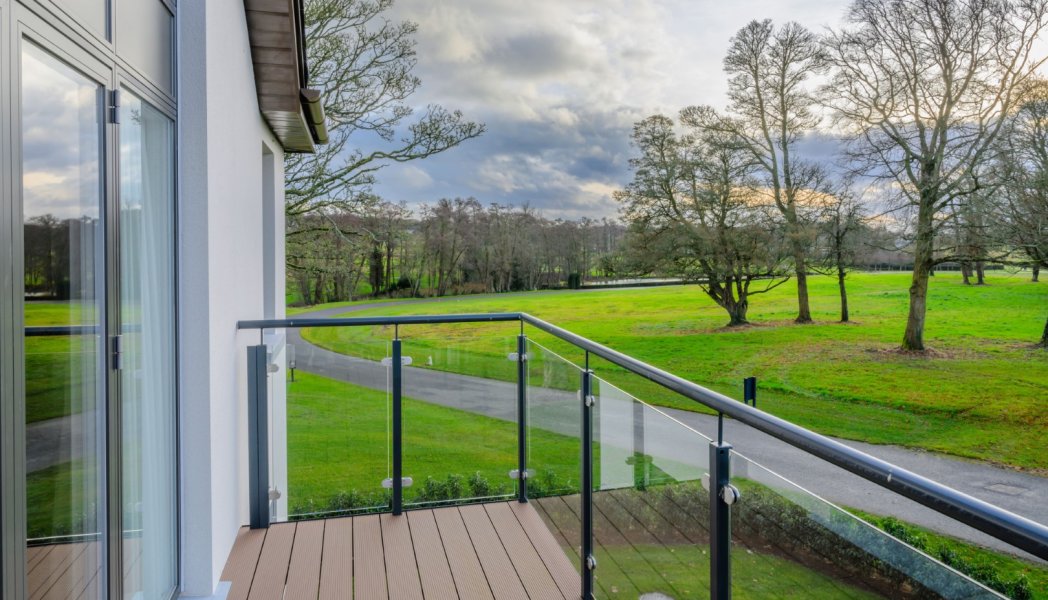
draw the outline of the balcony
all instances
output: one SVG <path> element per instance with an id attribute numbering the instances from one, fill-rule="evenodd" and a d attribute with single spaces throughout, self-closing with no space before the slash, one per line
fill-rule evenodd
<path id="1" fill-rule="evenodd" d="M 578 575 L 537 512 L 537 503 L 503 502 L 410 511 L 400 515 L 382 514 L 277 524 L 267 529 L 242 529 L 221 579 L 232 583 L 228 599 L 269 598 L 342 598 L 352 595 L 358 598 L 578 598 Z"/>
<path id="2" fill-rule="evenodd" d="M 241 530 L 221 578 L 232 583 L 230 598 L 451 598 L 622 598 L 837 597 L 1002 598 L 1022 592 L 964 574 L 948 557 L 934 556 L 875 525 L 882 518 L 911 524 L 1039 565 L 1048 559 L 1048 528 L 707 389 L 524 313 L 243 321 L 239 328 L 259 343 L 246 347 L 250 523 Z M 705 413 L 678 411 L 651 403 L 696 402 Z"/>

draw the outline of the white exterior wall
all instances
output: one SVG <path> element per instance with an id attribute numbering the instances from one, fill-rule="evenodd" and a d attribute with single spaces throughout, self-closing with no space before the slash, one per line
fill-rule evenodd
<path id="1" fill-rule="evenodd" d="M 245 345 L 259 338 L 236 332 L 237 320 L 284 316 L 283 238 L 273 232 L 283 232 L 283 152 L 259 113 L 243 2 L 236 0 L 189 0 L 178 4 L 179 70 L 179 337 L 181 529 L 181 579 L 185 596 L 210 596 L 214 591 L 239 527 L 247 523 L 246 386 Z M 273 285 L 270 298 L 276 298 L 274 315 L 264 315 L 264 288 Z M 273 168 L 263 169 L 263 147 L 272 153 Z M 266 250 L 272 253 L 266 277 L 263 257 Z M 266 191 L 275 199 L 267 204 L 264 199 Z M 272 218 L 263 218 L 266 204 Z"/>

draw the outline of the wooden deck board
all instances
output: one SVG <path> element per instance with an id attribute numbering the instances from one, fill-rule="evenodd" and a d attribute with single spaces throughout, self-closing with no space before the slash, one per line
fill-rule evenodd
<path id="1" fill-rule="evenodd" d="M 261 529 L 253 530 L 243 526 L 239 531 L 221 576 L 221 580 L 231 582 L 231 587 L 226 600 L 247 600 L 267 530 Z"/>
<path id="2" fill-rule="evenodd" d="M 324 521 L 308 521 L 297 524 L 287 575 L 286 598 L 290 598 L 306 600 L 316 600 L 319 594 L 321 563 L 323 549 L 325 526 Z"/>
<path id="3" fill-rule="evenodd" d="M 423 596 L 415 554 L 409 527 L 408 517 L 403 515 L 382 514 L 380 518 L 389 594 L 393 600 L 422 600 Z"/>
<path id="4" fill-rule="evenodd" d="M 520 577 L 529 598 L 546 598 L 563 600 L 563 596 L 538 553 L 513 512 L 506 503 L 484 505 L 484 507 L 512 563 Z"/>
<path id="5" fill-rule="evenodd" d="M 325 521 L 321 565 L 319 596 L 320 600 L 335 600 L 352 597 L 353 589 L 353 518 L 339 518 Z"/>
<path id="6" fill-rule="evenodd" d="M 534 506 L 515 502 L 409 511 L 402 516 L 370 515 L 272 525 L 268 530 L 240 530 L 221 579 L 233 583 L 229 598 L 234 600 L 296 598 L 311 600 L 357 599 L 364 600 L 450 600 L 456 598 L 480 600 L 540 598 L 547 599 L 577 598 L 579 578 L 569 558 Z"/>
<path id="7" fill-rule="evenodd" d="M 478 505 L 460 507 L 459 511 L 481 563 L 496 600 L 509 599 L 515 600 L 528 598 L 519 576 L 503 546 L 494 527 L 483 506 Z"/>
<path id="8" fill-rule="evenodd" d="M 274 524 L 268 529 L 257 565 L 248 598 L 250 600 L 283 600 L 294 539 L 297 525 L 293 523 Z"/>
<path id="9" fill-rule="evenodd" d="M 459 597 L 474 600 L 493 600 L 493 595 L 474 547 L 457 508 L 445 508 L 432 511 L 444 546 L 451 550 L 446 553 Z"/>
<path id="10" fill-rule="evenodd" d="M 424 596 L 428 600 L 450 600 L 458 597 L 454 581 L 448 560 L 432 511 L 414 511 L 408 513 L 410 531 Z"/>
<path id="11" fill-rule="evenodd" d="M 379 600 L 388 598 L 387 577 L 384 560 L 384 550 L 381 530 L 380 517 L 376 515 L 367 515 L 354 518 L 354 593 L 356 598 Z"/>

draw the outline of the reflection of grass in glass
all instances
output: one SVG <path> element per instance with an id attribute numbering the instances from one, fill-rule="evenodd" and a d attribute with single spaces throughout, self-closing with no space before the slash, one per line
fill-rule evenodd
<path id="1" fill-rule="evenodd" d="M 36 326 L 61 326 L 79 324 L 85 324 L 85 312 L 88 306 L 76 301 L 25 301 L 24 306 L 24 311 L 25 326 L 29 327 Z M 93 318 L 87 318 L 88 322 Z"/>
<path id="2" fill-rule="evenodd" d="M 323 510 L 338 493 L 382 501 L 381 481 L 388 476 L 388 401 L 386 393 L 302 372 L 288 386 L 288 501 L 292 510 Z M 405 500 L 409 502 L 425 487 L 426 477 L 445 481 L 448 475 L 460 475 L 466 480 L 478 473 L 491 484 L 512 493 L 513 483 L 507 472 L 516 467 L 517 435 L 515 423 L 411 399 L 403 398 L 403 452 L 404 475 L 414 477 L 415 486 L 405 489 Z M 533 462 L 536 469 L 568 474 L 561 479 L 578 480 L 578 440 L 534 428 L 530 433 Z"/>
<path id="3" fill-rule="evenodd" d="M 95 464 L 78 460 L 59 464 L 27 475 L 27 538 L 35 538 L 97 533 L 97 526 L 93 509 L 97 503 L 97 473 Z"/>
<path id="4" fill-rule="evenodd" d="M 96 337 L 91 335 L 55 336 L 29 337 L 25 339 L 25 365 L 26 422 L 31 423 L 81 412 L 86 393 L 88 398 L 94 398 L 95 364 L 99 357 L 94 346 Z M 29 327 L 83 324 L 84 305 L 77 302 L 27 301 L 25 305 L 25 325 Z"/>
<path id="5" fill-rule="evenodd" d="M 94 382 L 96 374 L 94 368 L 97 355 L 89 345 L 95 341 L 92 336 L 63 336 L 59 337 L 32 337 L 25 340 L 25 355 L 26 367 L 25 376 L 26 422 L 30 423 L 82 412 L 85 393 L 91 402 L 95 394 Z"/>

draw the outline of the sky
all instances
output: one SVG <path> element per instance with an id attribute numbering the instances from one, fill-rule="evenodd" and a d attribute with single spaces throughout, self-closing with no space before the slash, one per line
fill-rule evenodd
<path id="1" fill-rule="evenodd" d="M 615 217 L 618 208 L 611 194 L 629 181 L 630 133 L 633 123 L 656 112 L 672 116 L 685 106 L 705 103 L 722 109 L 726 101 L 727 81 L 721 65 L 730 37 L 750 20 L 770 18 L 777 24 L 792 20 L 818 31 L 841 22 L 849 0 L 648 0 L 397 0 L 389 18 L 417 22 L 418 75 L 424 84 L 409 101 L 420 108 L 432 103 L 463 111 L 468 119 L 484 122 L 488 130 L 480 137 L 430 159 L 389 166 L 381 171 L 374 191 L 385 199 L 414 207 L 444 197 L 474 197 L 482 202 L 532 206 L 548 218 Z M 832 148 L 818 142 L 810 146 L 811 159 L 832 158 Z"/>

